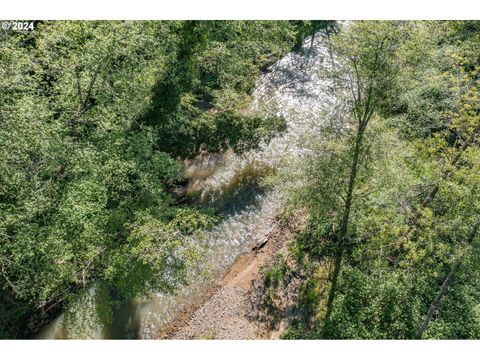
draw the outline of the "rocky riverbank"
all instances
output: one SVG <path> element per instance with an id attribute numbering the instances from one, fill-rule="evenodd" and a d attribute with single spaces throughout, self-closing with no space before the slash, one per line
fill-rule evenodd
<path id="1" fill-rule="evenodd" d="M 273 328 L 270 322 L 258 321 L 266 317 L 259 316 L 263 296 L 264 270 L 274 263 L 278 255 L 286 251 L 288 242 L 293 238 L 294 230 L 291 226 L 276 226 L 267 233 L 264 240 L 267 240 L 260 249 L 252 250 L 239 256 L 224 277 L 221 282 L 213 285 L 200 300 L 183 311 L 166 327 L 160 331 L 158 338 L 165 339 L 244 339 L 277 338 L 281 333 L 280 325 Z"/>

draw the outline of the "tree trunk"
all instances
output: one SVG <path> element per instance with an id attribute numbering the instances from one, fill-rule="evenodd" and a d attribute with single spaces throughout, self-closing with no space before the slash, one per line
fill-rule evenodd
<path id="1" fill-rule="evenodd" d="M 455 273 L 461 265 L 461 258 L 455 262 L 447 276 L 444 281 L 441 287 L 434 300 L 430 306 L 426 316 L 420 328 L 417 333 L 417 338 L 421 339 L 430 322 L 433 315 L 438 309 L 441 301 L 445 293 L 452 281 Z M 466 240 L 469 245 L 474 239 L 478 230 L 479 222 L 474 227 L 468 239 Z"/>
<path id="2" fill-rule="evenodd" d="M 407 241 L 414 233 L 419 223 L 421 218 L 421 214 L 420 210 L 425 208 L 429 206 L 434 200 L 440 190 L 438 182 L 433 187 L 426 197 L 422 202 L 418 208 L 414 210 L 413 214 L 412 219 L 406 231 L 402 236 L 400 240 L 400 250 L 403 246 L 403 243 Z M 459 169 L 461 165 L 459 162 L 464 152 L 471 146 L 476 143 L 476 139 L 480 132 L 480 127 L 477 127 L 473 132 L 469 139 L 466 140 L 457 152 L 455 156 L 450 163 L 450 165 L 455 167 L 455 169 Z M 452 174 L 452 170 L 446 170 L 442 176 L 443 180 L 448 180 Z"/>
<path id="3" fill-rule="evenodd" d="M 333 274 L 331 282 L 331 286 L 328 297 L 324 325 L 324 330 L 329 322 L 333 308 L 333 304 L 336 292 L 339 274 L 340 274 L 342 260 L 344 251 L 342 245 L 345 241 L 347 233 L 351 208 L 353 200 L 353 192 L 358 169 L 358 164 L 365 127 L 361 122 L 356 137 L 354 152 L 350 173 L 349 183 L 345 203 L 340 230 L 339 231 L 337 240 L 339 245 L 335 256 L 335 258 Z"/>
<path id="4" fill-rule="evenodd" d="M 460 265 L 460 261 L 457 261 L 453 266 L 447 276 L 435 298 L 429 309 L 427 314 L 422 325 L 417 333 L 417 338 L 421 339 L 433 315 L 438 308 L 441 300 L 445 293 L 448 287 L 452 281 L 454 273 Z"/>

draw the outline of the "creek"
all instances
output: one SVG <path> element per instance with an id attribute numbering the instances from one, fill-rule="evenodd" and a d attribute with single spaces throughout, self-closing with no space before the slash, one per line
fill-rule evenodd
<path id="1" fill-rule="evenodd" d="M 207 252 L 205 262 L 209 269 L 210 277 L 199 276 L 192 280 L 191 284 L 178 290 L 175 294 L 153 294 L 145 299 L 135 299 L 124 304 L 113 314 L 113 320 L 110 324 L 103 323 L 95 317 L 95 310 L 89 298 L 95 291 L 94 286 L 88 293 L 85 300 L 78 304 L 77 330 L 70 329 L 63 314 L 43 328 L 36 337 L 44 339 L 79 338 L 122 339 L 129 338 L 154 339 L 161 328 L 174 318 L 177 313 L 202 296 L 212 283 L 221 279 L 227 269 L 240 254 L 250 250 L 251 245 L 272 227 L 275 217 L 282 205 L 282 192 L 275 187 L 267 187 L 262 184 L 263 176 L 273 170 L 286 169 L 309 151 L 308 141 L 313 134 L 318 134 L 324 121 L 337 110 L 336 100 L 329 90 L 331 83 L 319 74 L 321 69 L 330 66 L 331 60 L 325 38 L 317 34 L 313 40 L 306 38 L 301 51 L 290 53 L 268 68 L 267 72 L 260 76 L 253 92 L 252 110 L 267 114 L 283 116 L 287 123 L 287 131 L 267 143 L 260 144 L 259 148 L 240 155 L 231 152 L 221 155 L 208 155 L 187 164 L 187 174 L 190 178 L 191 191 L 198 192 L 198 201 L 202 204 L 213 207 L 222 215 L 223 220 L 204 236 Z M 291 173 L 291 180 L 295 181 L 295 173 Z"/>

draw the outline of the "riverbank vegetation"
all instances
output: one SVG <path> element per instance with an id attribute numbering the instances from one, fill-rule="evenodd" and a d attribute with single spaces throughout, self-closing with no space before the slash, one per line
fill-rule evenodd
<path id="1" fill-rule="evenodd" d="M 325 124 L 322 134 L 313 140 L 312 153 L 300 166 L 302 177 L 290 191 L 290 208 L 304 208 L 308 214 L 308 225 L 291 246 L 290 253 L 296 264 L 289 271 L 302 274 L 305 279 L 299 287 L 295 315 L 283 338 L 397 339 L 420 338 L 458 339 L 480 337 L 479 265 L 480 172 L 480 23 L 475 21 L 453 22 L 370 22 L 349 22 L 339 34 L 330 37 L 334 55 L 333 66 L 323 74 L 332 80 L 332 89 L 347 111 Z"/>
<path id="2" fill-rule="evenodd" d="M 189 204 L 178 205 L 170 189 L 184 180 L 183 159 L 196 157 L 201 151 L 220 152 L 230 148 L 240 153 L 285 130 L 283 118 L 261 116 L 249 110 L 250 93 L 259 74 L 275 61 L 292 49 L 310 29 L 310 22 L 258 21 L 57 21 L 36 22 L 33 32 L 1 32 L 0 42 L 0 338 L 25 337 L 38 330 L 39 326 L 95 287 L 98 291 L 95 301 L 113 297 L 122 299 L 145 295 L 153 291 L 169 292 L 186 283 L 201 257 L 202 247 L 187 240 L 189 236 L 212 226 L 217 218 L 211 211 Z M 100 306 L 106 318 L 112 309 Z"/>
<path id="3" fill-rule="evenodd" d="M 302 155 L 286 166 L 270 171 L 265 183 L 283 194 L 286 202 L 279 217 L 288 220 L 301 213 L 301 224 L 287 252 L 282 251 L 273 267 L 265 270 L 265 293 L 270 301 L 284 288 L 289 290 L 288 327 L 281 337 L 289 339 L 351 339 L 480 338 L 480 91 L 480 21 L 356 21 L 341 23 L 329 21 L 37 21 L 34 32 L 3 31 L 0 38 L 0 338 L 28 338 L 63 311 L 72 338 L 96 336 L 81 327 L 90 327 L 88 317 L 75 310 L 90 302 L 103 322 L 111 322 L 115 307 L 125 301 L 157 292 L 167 294 L 187 284 L 192 275 L 199 277 L 204 254 L 203 235 L 221 220 L 221 214 L 190 199 L 177 197 L 175 189 L 186 183 L 185 163 L 201 154 L 245 153 L 289 130 L 285 118 L 252 111 L 252 92 L 257 78 L 272 64 L 290 51 L 303 52 L 307 64 L 312 53 L 302 43 L 312 33 L 328 45 L 318 72 L 333 99 L 331 115 L 321 121 L 322 131 L 302 135 Z M 265 308 L 276 306 L 273 300 Z"/>

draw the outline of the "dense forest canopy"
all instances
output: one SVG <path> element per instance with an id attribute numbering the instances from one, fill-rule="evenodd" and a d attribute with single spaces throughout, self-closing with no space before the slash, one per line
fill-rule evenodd
<path id="1" fill-rule="evenodd" d="M 299 282 L 284 338 L 400 339 L 411 338 L 480 338 L 480 197 L 480 21 L 44 21 L 36 23 L 34 32 L 1 32 L 0 39 L 0 338 L 27 337 L 94 287 L 102 318 L 112 316 L 113 299 L 120 301 L 157 292 L 171 292 L 186 284 L 203 260 L 203 244 L 190 241 L 219 223 L 221 215 L 192 201 L 180 202 L 171 189 L 185 181 L 184 161 L 204 153 L 247 152 L 289 130 L 285 118 L 252 111 L 252 90 L 263 71 L 290 51 L 303 51 L 306 36 L 321 37 L 328 50 L 327 65 L 318 70 L 342 111 L 322 123 L 322 132 L 308 134 L 306 156 L 277 171 L 267 179 L 286 199 L 278 218 L 281 223 L 301 214 L 302 222 L 286 253 L 279 254 L 275 267 L 264 270 L 269 305 L 273 310 L 272 293 L 284 291 L 295 278 Z"/>

